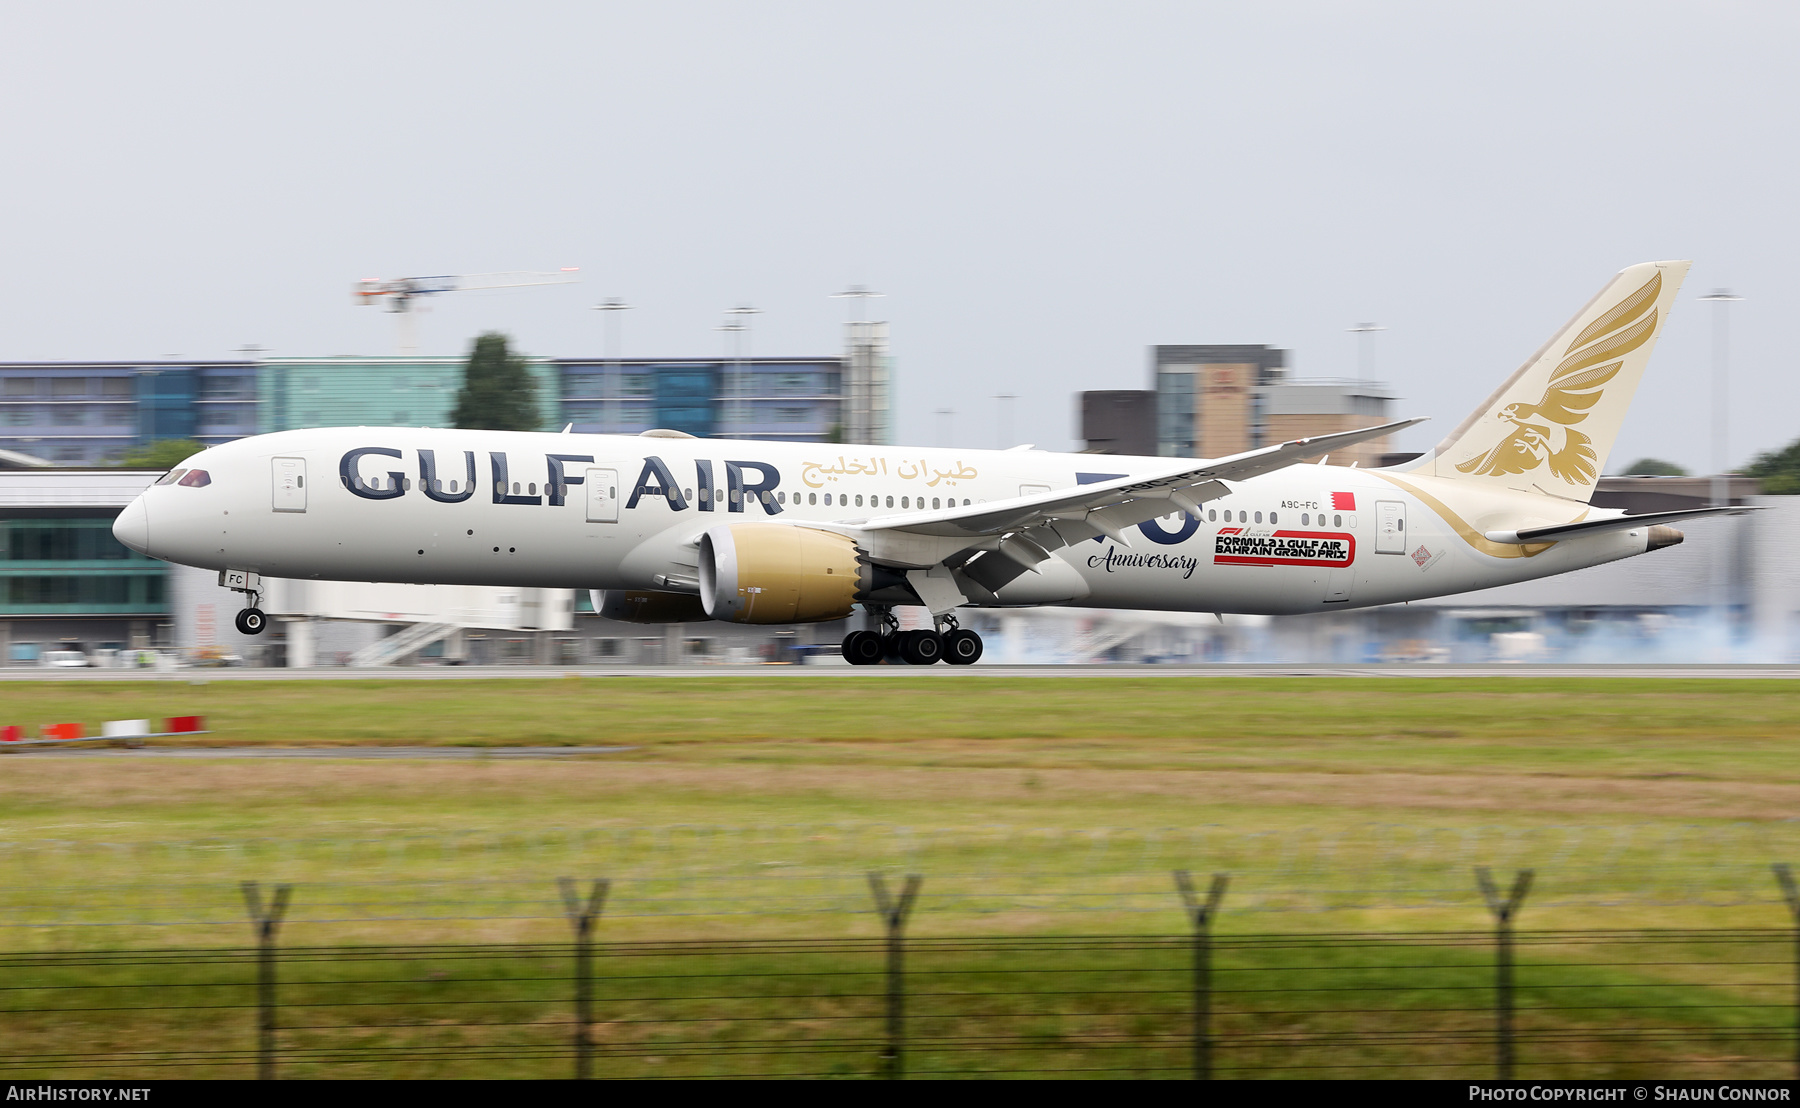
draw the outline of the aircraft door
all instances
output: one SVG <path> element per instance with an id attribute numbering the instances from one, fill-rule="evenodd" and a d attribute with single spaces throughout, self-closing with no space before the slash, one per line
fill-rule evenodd
<path id="1" fill-rule="evenodd" d="M 615 523 L 619 517 L 619 488 L 618 471 L 612 469 L 590 468 L 585 471 L 584 485 L 586 493 L 586 517 L 588 522 Z"/>
<path id="2" fill-rule="evenodd" d="M 272 510 L 276 512 L 302 513 L 306 512 L 306 459 L 290 457 L 274 457 L 272 461 Z"/>
<path id="3" fill-rule="evenodd" d="M 1376 501 L 1378 528 L 1376 543 L 1376 552 L 1382 554 L 1404 554 L 1407 540 L 1406 531 L 1405 504 L 1398 501 Z"/>

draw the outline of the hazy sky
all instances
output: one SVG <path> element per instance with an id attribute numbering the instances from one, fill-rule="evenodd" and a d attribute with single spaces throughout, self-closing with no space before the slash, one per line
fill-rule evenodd
<path id="1" fill-rule="evenodd" d="M 950 407 L 956 445 L 994 445 L 996 393 L 1018 393 L 1014 439 L 1059 449 L 1074 443 L 1076 391 L 1147 387 L 1151 343 L 1262 342 L 1289 348 L 1301 376 L 1355 375 L 1355 322 L 1380 321 L 1376 374 L 1401 395 L 1399 413 L 1435 417 L 1401 444 L 1421 449 L 1451 427 L 1622 266 L 1647 259 L 1696 259 L 1610 468 L 1650 452 L 1699 469 L 1710 464 L 1710 308 L 1693 297 L 1725 284 L 1748 298 L 1732 308 L 1732 463 L 1800 436 L 1793 339 L 1780 330 L 1800 300 L 1795 257 L 1800 6 L 1773 3 L 1415 4 L 994 3 L 298 4 L 30 4 L 0 6 L 0 167 L 0 359 L 224 358 L 250 342 L 282 355 L 391 352 L 392 319 L 350 302 L 356 278 L 581 266 L 581 285 L 441 296 L 420 324 L 426 353 L 460 353 L 479 330 L 501 328 L 536 355 L 601 354 L 601 298 L 626 297 L 626 354 L 708 356 L 724 350 L 723 310 L 755 304 L 755 354 L 836 354 L 846 306 L 827 295 L 855 282 L 886 292 L 873 313 L 892 322 L 900 441 L 935 445 Z"/>

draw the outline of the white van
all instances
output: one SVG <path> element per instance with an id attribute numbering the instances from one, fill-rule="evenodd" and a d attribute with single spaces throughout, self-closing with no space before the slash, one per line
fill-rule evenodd
<path id="1" fill-rule="evenodd" d="M 40 655 L 39 662 L 41 666 L 57 668 L 77 668 L 89 666 L 89 660 L 85 654 L 78 650 L 47 650 Z"/>

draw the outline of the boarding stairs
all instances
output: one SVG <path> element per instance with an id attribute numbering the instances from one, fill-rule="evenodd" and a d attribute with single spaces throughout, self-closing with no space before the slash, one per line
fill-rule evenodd
<path id="1" fill-rule="evenodd" d="M 352 667 L 363 668 L 391 665 L 405 657 L 444 639 L 461 629 L 463 624 L 447 622 L 419 622 L 409 624 L 393 635 L 378 640 L 352 654 L 349 663 Z"/>

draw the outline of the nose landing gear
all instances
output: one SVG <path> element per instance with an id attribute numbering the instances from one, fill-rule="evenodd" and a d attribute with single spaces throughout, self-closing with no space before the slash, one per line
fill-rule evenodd
<path id="1" fill-rule="evenodd" d="M 236 628 L 240 633 L 253 636 L 260 634 L 266 629 L 267 621 L 265 613 L 259 607 L 261 598 L 260 575 L 253 572 L 238 570 L 220 570 L 218 582 L 220 586 L 242 594 L 247 598 L 248 606 L 237 614 L 235 621 Z"/>

